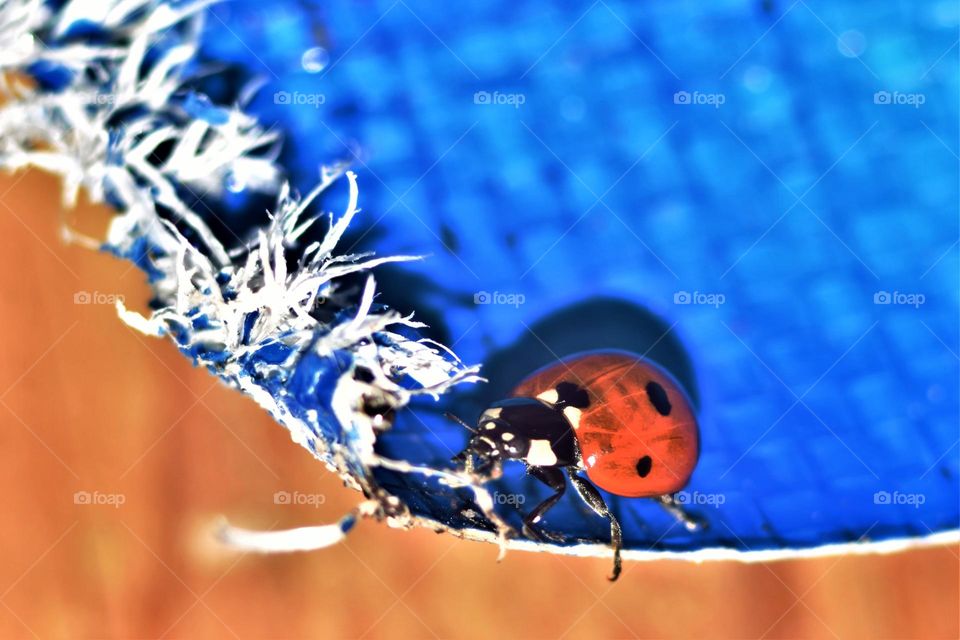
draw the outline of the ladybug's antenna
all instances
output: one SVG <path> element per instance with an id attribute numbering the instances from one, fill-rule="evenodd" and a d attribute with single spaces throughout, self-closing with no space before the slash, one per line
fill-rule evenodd
<path id="1" fill-rule="evenodd" d="M 446 412 L 444 415 L 449 419 L 456 422 L 472 433 L 477 433 L 477 430 L 469 425 L 464 421 L 455 415 L 450 412 Z"/>

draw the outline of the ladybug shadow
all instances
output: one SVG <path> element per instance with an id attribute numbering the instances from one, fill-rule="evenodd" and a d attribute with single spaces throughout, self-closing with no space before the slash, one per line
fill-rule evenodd
<path id="1" fill-rule="evenodd" d="M 655 362 L 671 373 L 685 390 L 695 410 L 699 409 L 699 393 L 692 361 L 677 334 L 666 320 L 648 309 L 626 300 L 606 297 L 594 297 L 564 307 L 531 324 L 521 337 L 507 347 L 491 354 L 483 364 L 482 374 L 489 382 L 475 387 L 472 391 L 455 401 L 456 409 L 464 411 L 465 416 L 475 417 L 493 402 L 508 397 L 516 386 L 534 371 L 575 353 L 603 349 L 615 349 L 633 352 Z"/>

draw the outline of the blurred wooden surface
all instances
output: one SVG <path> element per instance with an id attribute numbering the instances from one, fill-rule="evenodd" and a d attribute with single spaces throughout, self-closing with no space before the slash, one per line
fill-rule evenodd
<path id="1" fill-rule="evenodd" d="M 59 238 L 60 189 L 53 177 L 34 173 L 0 176 L 0 333 L 0 476 L 3 486 L 0 537 L 0 637 L 479 638 L 685 638 L 689 637 L 958 638 L 958 548 L 947 547 L 887 556 L 836 558 L 757 565 L 663 562 L 628 565 L 619 584 L 606 583 L 609 562 L 513 552 L 497 565 L 495 548 L 422 531 L 405 533 L 365 521 L 343 545 L 321 552 L 273 557 L 228 554 L 210 544 L 209 525 L 221 514 L 250 527 L 288 527 L 332 521 L 357 502 L 358 494 L 343 488 L 256 405 L 192 366 L 168 341 L 142 337 L 121 324 L 110 304 L 74 304 L 77 292 L 124 295 L 130 306 L 141 309 L 149 293 L 139 270 L 113 257 L 62 243 Z M 108 214 L 102 207 L 84 207 L 66 216 L 91 233 L 102 233 Z M 320 507 L 274 505 L 275 490 L 324 495 Z M 121 506 L 74 504 L 77 490 L 124 496 Z"/>

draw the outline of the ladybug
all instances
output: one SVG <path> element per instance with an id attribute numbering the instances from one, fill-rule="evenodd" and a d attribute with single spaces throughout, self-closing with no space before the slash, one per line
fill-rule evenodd
<path id="1" fill-rule="evenodd" d="M 475 429 L 452 415 L 447 415 L 473 432 L 465 450 L 453 458 L 474 473 L 497 475 L 503 460 L 519 460 L 526 465 L 528 474 L 550 487 L 555 493 L 531 510 L 523 520 L 523 536 L 537 541 L 562 540 L 536 526 L 546 512 L 558 502 L 568 488 L 563 469 L 580 498 L 597 514 L 610 522 L 614 561 L 612 580 L 616 580 L 621 571 L 622 536 L 619 523 L 596 487 L 618 496 L 655 499 L 691 531 L 701 529 L 703 522 L 680 508 L 675 494 L 686 486 L 699 458 L 699 430 L 691 404 L 681 387 L 667 371 L 641 356 L 624 351 L 595 351 L 576 354 L 538 370 L 521 382 L 507 399 L 494 403 L 481 414 Z"/>

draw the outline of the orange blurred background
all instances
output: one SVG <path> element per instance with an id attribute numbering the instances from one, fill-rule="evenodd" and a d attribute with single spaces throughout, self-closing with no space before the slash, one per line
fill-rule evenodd
<path id="1" fill-rule="evenodd" d="M 77 292 L 124 295 L 130 307 L 142 310 L 149 295 L 143 274 L 127 262 L 60 241 L 59 218 L 101 238 L 109 214 L 105 208 L 86 206 L 63 214 L 57 179 L 35 172 L 0 176 L 0 330 L 3 336 L 0 364 L 0 475 L 3 485 L 0 536 L 0 637 L 483 638 L 498 636 L 529 638 L 684 638 L 688 637 L 957 638 L 960 634 L 960 562 L 956 545 L 892 555 L 800 560 L 765 564 L 660 562 L 628 563 L 618 584 L 605 581 L 610 561 L 512 552 L 498 565 L 495 547 L 420 530 L 405 533 L 371 522 L 362 522 L 343 545 L 314 553 L 271 556 L 230 554 L 211 542 L 211 526 L 219 515 L 250 528 L 281 528 L 332 522 L 357 503 L 360 495 L 344 488 L 257 405 L 190 364 L 168 340 L 146 338 L 122 325 L 111 304 L 74 304 Z M 320 506 L 274 504 L 274 491 L 323 495 Z M 123 505 L 75 505 L 76 491 L 122 496 Z"/>

